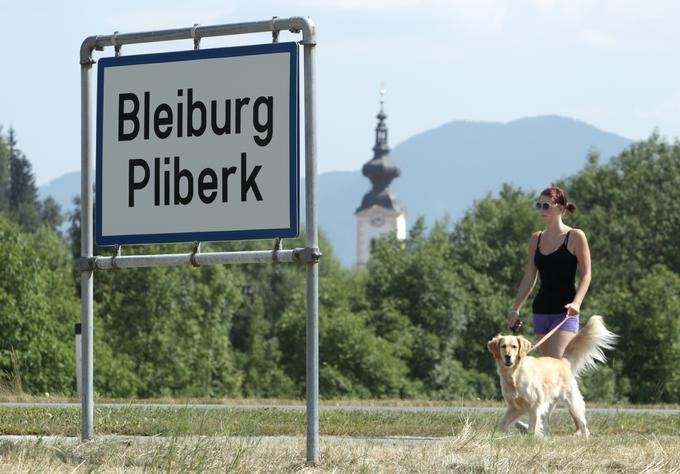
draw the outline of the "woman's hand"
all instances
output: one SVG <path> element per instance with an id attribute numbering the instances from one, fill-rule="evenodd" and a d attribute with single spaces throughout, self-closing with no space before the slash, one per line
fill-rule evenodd
<path id="1" fill-rule="evenodd" d="M 566 310 L 567 316 L 575 316 L 579 314 L 580 312 L 580 304 L 575 302 L 571 302 L 564 306 Z"/>
<path id="2" fill-rule="evenodd" d="M 514 310 L 510 312 L 510 317 L 508 321 L 507 327 L 509 330 L 514 331 L 513 329 L 516 325 L 519 320 L 519 312 L 515 310 Z"/>

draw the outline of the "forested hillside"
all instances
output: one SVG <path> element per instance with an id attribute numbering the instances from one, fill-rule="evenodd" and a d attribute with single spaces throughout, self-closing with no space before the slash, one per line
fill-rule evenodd
<path id="1" fill-rule="evenodd" d="M 420 218 L 404 243 L 390 237 L 379 241 L 365 270 L 344 269 L 335 257 L 328 239 L 322 236 L 320 274 L 320 388 L 322 397 L 459 399 L 500 397 L 492 359 L 485 342 L 502 330 L 523 270 L 528 238 L 541 225 L 532 205 L 537 196 L 508 184 L 497 194 L 481 196 L 459 221 L 439 221 L 427 228 Z M 99 396 L 131 397 L 182 396 L 305 397 L 305 269 L 289 264 L 244 266 L 218 266 L 99 271 L 95 274 L 95 389 Z M 680 226 L 680 145 L 652 136 L 603 164 L 591 153 L 584 168 L 558 183 L 579 208 L 565 223 L 585 230 L 591 246 L 594 282 L 582 308 L 584 317 L 600 313 L 622 340 L 605 368 L 589 373 L 582 381 L 586 398 L 607 401 L 680 402 L 680 256 L 676 251 Z M 14 131 L 0 133 L 0 385 L 7 390 L 72 394 L 75 390 L 73 324 L 80 321 L 79 278 L 75 263 L 79 248 L 80 220 L 77 214 L 62 216 L 54 202 L 38 200 L 30 163 L 21 151 Z M 202 251 L 271 248 L 272 241 L 205 244 Z M 125 247 L 124 254 L 189 252 L 191 245 Z M 62 218 L 71 223 L 67 236 L 56 232 Z M 300 241 L 285 241 L 286 248 L 305 245 Z M 100 247 L 95 253 L 109 255 L 112 249 Z M 552 183 L 535 183 L 536 190 Z M 529 327 L 530 317 L 525 310 L 523 317 Z"/>

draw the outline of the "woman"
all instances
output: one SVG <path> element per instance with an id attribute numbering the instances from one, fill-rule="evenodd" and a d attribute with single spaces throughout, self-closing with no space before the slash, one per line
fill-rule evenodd
<path id="1" fill-rule="evenodd" d="M 508 328 L 513 328 L 518 321 L 520 309 L 533 288 L 539 273 L 541 280 L 541 285 L 533 303 L 533 318 L 535 338 L 539 340 L 562 321 L 566 315 L 572 316 L 549 338 L 540 347 L 544 356 L 561 358 L 567 345 L 578 334 L 580 308 L 591 281 L 591 267 L 589 247 L 585 234 L 580 230 L 569 227 L 563 223 L 563 217 L 567 212 L 572 213 L 577 208 L 574 204 L 567 201 L 564 191 L 556 187 L 549 187 L 542 192 L 535 206 L 546 229 L 535 233 L 530 237 L 528 261 L 508 323 Z M 574 283 L 577 267 L 580 275 L 580 283 L 577 290 Z"/>

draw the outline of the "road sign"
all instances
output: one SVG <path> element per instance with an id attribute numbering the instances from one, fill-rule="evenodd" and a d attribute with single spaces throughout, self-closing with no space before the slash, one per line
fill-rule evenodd
<path id="1" fill-rule="evenodd" d="M 98 63 L 96 178 L 96 244 L 101 245 L 254 239 L 297 236 L 299 227 L 299 135 L 298 52 L 296 42 L 105 58 Z"/>

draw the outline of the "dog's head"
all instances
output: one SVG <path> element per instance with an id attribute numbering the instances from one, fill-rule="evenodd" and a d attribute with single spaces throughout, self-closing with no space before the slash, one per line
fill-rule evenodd
<path id="1" fill-rule="evenodd" d="M 498 365 L 506 368 L 510 368 L 516 365 L 522 358 L 526 356 L 531 346 L 531 342 L 521 336 L 503 336 L 499 334 L 492 339 L 487 343 L 487 347 L 497 360 Z"/>

